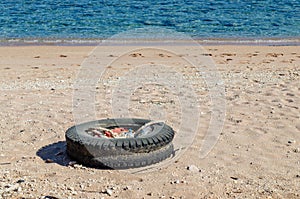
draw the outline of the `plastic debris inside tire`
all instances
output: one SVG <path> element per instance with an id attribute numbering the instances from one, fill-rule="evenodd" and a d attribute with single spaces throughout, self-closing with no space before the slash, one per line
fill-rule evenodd
<path id="1" fill-rule="evenodd" d="M 118 119 L 106 119 L 93 121 L 77 125 L 70 128 L 66 131 L 67 153 L 71 158 L 84 165 L 91 167 L 109 169 L 128 169 L 146 166 L 160 162 L 175 154 L 174 151 L 172 141 L 174 137 L 174 130 L 164 122 L 141 119 L 129 118 L 120 118 Z"/>

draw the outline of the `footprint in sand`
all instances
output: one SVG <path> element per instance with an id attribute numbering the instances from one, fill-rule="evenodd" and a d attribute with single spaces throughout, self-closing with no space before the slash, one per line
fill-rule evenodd
<path id="1" fill-rule="evenodd" d="M 248 52 L 247 57 L 251 57 L 249 58 L 254 57 L 260 55 L 257 53 L 249 53 Z"/>
<path id="2" fill-rule="evenodd" d="M 247 60 L 242 60 L 238 62 L 241 64 L 249 64 L 251 62 Z"/>
<path id="3" fill-rule="evenodd" d="M 218 61 L 217 64 L 227 64 L 227 62 L 225 61 Z"/>
<path id="4" fill-rule="evenodd" d="M 283 63 L 292 63 L 296 60 L 294 59 L 289 59 L 291 60 L 286 60 L 280 61 Z"/>
<path id="5" fill-rule="evenodd" d="M 158 55 L 161 57 L 172 57 L 170 55 L 166 55 L 161 53 Z"/>
<path id="6" fill-rule="evenodd" d="M 266 57 L 276 57 L 283 56 L 283 53 L 268 53 L 267 52 Z"/>
<path id="7" fill-rule="evenodd" d="M 222 52 L 221 57 L 230 56 L 236 56 L 236 54 L 234 53 L 223 53 Z"/>
<path id="8" fill-rule="evenodd" d="M 253 68 L 249 66 L 247 66 L 245 67 L 251 71 L 253 70 Z"/>
<path id="9" fill-rule="evenodd" d="M 135 57 L 145 57 L 140 53 L 133 53 L 128 56 Z"/>
<path id="10" fill-rule="evenodd" d="M 294 102 L 294 100 L 289 98 L 285 100 L 290 103 Z"/>
<path id="11" fill-rule="evenodd" d="M 201 55 L 205 56 L 212 56 L 212 54 L 210 53 L 205 53 Z"/>
<path id="12" fill-rule="evenodd" d="M 270 63 L 276 61 L 274 60 L 263 60 L 262 63 Z"/>

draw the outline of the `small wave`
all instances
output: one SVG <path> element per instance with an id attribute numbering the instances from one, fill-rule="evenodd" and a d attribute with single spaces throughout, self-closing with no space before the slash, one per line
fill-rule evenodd
<path id="1" fill-rule="evenodd" d="M 276 39 L 272 38 L 254 39 L 249 39 L 233 38 L 229 39 L 225 38 L 214 38 L 204 39 L 200 38 L 192 39 L 163 39 L 150 39 L 144 38 L 130 39 L 126 38 L 108 39 L 102 38 L 104 39 L 4 39 L 0 40 L 0 46 L 45 46 L 49 45 L 60 46 L 86 46 L 109 45 L 195 45 L 195 43 L 202 45 L 251 45 L 274 46 L 300 46 L 300 38 L 282 38 Z"/>
<path id="2" fill-rule="evenodd" d="M 74 46 L 79 46 L 83 45 L 92 46 L 96 46 L 100 44 L 102 40 L 103 39 L 93 39 L 89 40 L 85 39 L 3 39 L 1 40 L 0 38 L 0 46 L 36 46 L 45 45 L 66 46 L 64 45 L 69 46 L 67 45 Z"/>
<path id="3" fill-rule="evenodd" d="M 204 45 L 248 45 L 253 45 L 272 46 L 299 46 L 300 44 L 300 38 L 287 38 L 289 39 L 283 38 L 278 39 L 270 38 L 265 38 L 263 39 L 203 39 L 198 41 Z"/>

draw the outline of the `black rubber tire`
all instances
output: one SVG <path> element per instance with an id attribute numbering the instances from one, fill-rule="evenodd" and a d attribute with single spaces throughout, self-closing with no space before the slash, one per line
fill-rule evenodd
<path id="1" fill-rule="evenodd" d="M 150 153 L 134 153 L 127 155 L 118 155 L 102 157 L 96 157 L 92 158 L 88 157 L 81 157 L 75 154 L 70 151 L 68 151 L 69 156 L 74 159 L 83 164 L 84 165 L 95 168 L 108 169 L 127 169 L 141 167 L 146 166 L 157 163 L 161 161 L 166 159 L 171 156 L 174 155 L 174 151 L 173 144 L 171 143 L 157 150 L 149 152 Z"/>
<path id="2" fill-rule="evenodd" d="M 165 124 L 162 126 L 152 127 L 157 128 L 154 134 L 148 136 L 133 138 L 118 138 L 114 139 L 96 138 L 89 135 L 85 132 L 85 130 L 96 125 L 100 125 L 101 127 L 124 126 L 131 126 L 135 128 L 135 130 L 146 123 L 150 122 L 150 120 L 139 119 L 125 118 L 120 119 L 111 119 L 99 120 L 81 124 L 72 127 L 66 131 L 66 136 L 67 148 L 68 154 L 73 153 L 80 157 L 91 157 L 89 158 L 117 155 L 129 155 L 133 153 L 147 153 L 152 151 L 157 150 L 167 145 L 172 141 L 174 137 L 174 133 L 173 129 L 169 126 Z"/>

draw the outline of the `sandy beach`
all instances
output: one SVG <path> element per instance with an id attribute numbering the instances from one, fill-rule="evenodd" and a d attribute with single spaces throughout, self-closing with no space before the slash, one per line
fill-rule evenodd
<path id="1" fill-rule="evenodd" d="M 250 46 L 236 45 L 204 46 L 206 53 L 198 51 L 198 47 L 179 45 L 172 48 L 181 54 L 176 55 L 154 48 L 150 49 L 137 46 L 135 51 L 122 56 L 122 52 L 133 49 L 127 46 L 106 46 L 98 47 L 97 52 L 100 59 L 90 59 L 93 46 L 5 46 L 0 47 L 0 156 L 0 198 L 157 198 L 184 198 L 188 199 L 201 198 L 300 198 L 300 116 L 299 112 L 300 98 L 300 46 Z M 197 133 L 192 145 L 176 162 L 165 167 L 151 172 L 134 174 L 124 171 L 87 168 L 79 164 L 69 165 L 70 161 L 65 153 L 65 131 L 75 124 L 73 112 L 73 87 L 82 66 L 87 60 L 93 64 L 109 63 L 96 88 L 96 119 L 113 117 L 111 101 L 120 76 L 124 76 L 136 65 L 146 64 L 155 65 L 163 64 L 173 67 L 186 78 L 197 94 L 201 111 Z M 221 134 L 216 145 L 204 159 L 199 158 L 199 150 L 208 127 L 211 116 L 211 106 L 209 93 L 203 80 L 193 67 L 181 60 L 182 55 L 193 58 L 207 57 L 213 60 L 224 82 L 226 103 L 226 116 Z M 150 114 L 157 116 L 162 108 L 169 124 L 177 131 L 180 125 L 180 102 L 174 93 L 160 85 L 142 85 L 134 91 L 130 99 L 130 112 L 132 117 L 149 118 L 149 108 L 155 107 Z"/>

